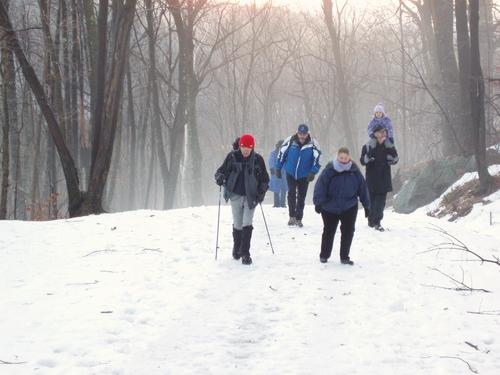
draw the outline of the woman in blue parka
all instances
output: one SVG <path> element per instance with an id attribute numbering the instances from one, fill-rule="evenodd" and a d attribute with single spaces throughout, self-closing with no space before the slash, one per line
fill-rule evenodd
<path id="1" fill-rule="evenodd" d="M 341 224 L 341 234 L 340 259 L 342 264 L 354 265 L 353 261 L 349 258 L 351 244 L 354 234 L 358 208 L 358 197 L 364 207 L 367 218 L 370 210 L 370 201 L 366 182 L 357 165 L 351 160 L 349 150 L 344 147 L 339 150 L 336 158 L 325 167 L 318 180 L 315 187 L 313 200 L 316 212 L 321 214 L 324 224 L 320 256 L 320 261 L 325 264 L 331 255 L 336 230 L 340 221 Z"/>
<path id="2" fill-rule="evenodd" d="M 270 168 L 271 174 L 271 178 L 269 188 L 274 194 L 274 207 L 281 207 L 286 208 L 286 198 L 288 189 L 287 180 L 284 178 L 278 178 L 275 172 L 276 171 L 275 167 L 279 151 L 283 143 L 283 140 L 279 140 L 276 145 L 274 150 L 270 152 L 268 163 Z"/>

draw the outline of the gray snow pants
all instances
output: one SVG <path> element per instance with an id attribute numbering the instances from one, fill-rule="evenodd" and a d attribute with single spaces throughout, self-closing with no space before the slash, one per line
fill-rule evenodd
<path id="1" fill-rule="evenodd" d="M 234 229 L 238 230 L 242 230 L 243 227 L 252 225 L 255 208 L 251 209 L 249 208 L 247 200 L 245 196 L 241 196 L 236 194 L 232 194 L 230 198 L 233 217 L 233 225 Z"/>

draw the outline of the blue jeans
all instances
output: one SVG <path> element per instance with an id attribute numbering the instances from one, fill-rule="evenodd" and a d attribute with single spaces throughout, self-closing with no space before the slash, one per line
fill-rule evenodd
<path id="1" fill-rule="evenodd" d="M 281 188 L 280 192 L 275 192 L 274 195 L 274 207 L 286 207 L 286 201 L 287 191 L 285 188 Z"/>

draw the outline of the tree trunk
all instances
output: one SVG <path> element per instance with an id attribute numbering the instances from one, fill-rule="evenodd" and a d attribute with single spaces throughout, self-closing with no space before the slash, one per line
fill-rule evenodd
<path id="1" fill-rule="evenodd" d="M 472 128 L 470 125 L 471 121 L 471 106 L 470 87 L 471 67 L 470 44 L 467 9 L 467 0 L 455 0 L 455 9 L 457 40 L 458 60 L 461 100 L 460 112 L 464 122 L 465 126 L 464 130 L 459 134 L 464 140 L 464 147 L 468 155 L 469 154 L 473 153 L 474 147 Z"/>
<path id="2" fill-rule="evenodd" d="M 94 0 L 79 0 L 83 2 L 83 8 L 87 40 L 86 47 L 89 59 L 89 78 L 91 93 L 91 103 L 90 107 L 92 117 L 95 113 L 95 108 L 97 84 L 97 53 L 98 47 L 97 26 L 96 15 L 94 11 Z M 94 124 L 94 119 L 91 117 L 91 123 Z"/>
<path id="3" fill-rule="evenodd" d="M 9 189 L 10 155 L 9 145 L 10 135 L 9 136 L 10 128 L 8 99 L 7 80 L 7 73 L 4 77 L 2 98 L 3 96 L 3 107 L 4 119 L 2 127 L 2 135 L 3 139 L 2 146 L 2 178 L 0 194 L 0 220 L 7 220 L 8 193 Z M 2 65 L 5 66 L 7 55 L 10 52 L 6 49 L 2 48 Z"/>
<path id="4" fill-rule="evenodd" d="M 42 123 L 43 117 L 39 115 L 39 119 L 37 122 L 37 126 L 35 130 L 35 140 L 34 138 L 35 146 L 33 157 L 32 185 L 31 202 L 31 213 L 30 220 L 36 220 L 37 205 L 40 199 L 39 189 L 40 181 L 40 160 L 41 138 Z"/>
<path id="5" fill-rule="evenodd" d="M 79 79 L 79 70 L 78 68 L 81 63 L 78 20 L 78 15 L 76 3 L 76 0 L 72 0 L 71 15 L 72 37 L 71 62 L 70 68 L 71 76 L 71 82 L 70 87 L 71 93 L 70 98 L 71 102 L 69 114 L 69 121 L 71 132 L 71 138 L 72 142 L 71 147 L 73 157 L 77 168 L 81 168 L 80 159 L 80 133 L 78 97 Z"/>
<path id="6" fill-rule="evenodd" d="M 453 0 L 431 0 L 432 17 L 437 47 L 437 54 L 442 80 L 442 91 L 440 96 L 443 102 L 443 106 L 446 112 L 443 129 L 444 154 L 447 156 L 454 155 L 467 155 L 468 151 L 465 145 L 467 141 L 464 130 L 466 126 L 466 121 L 461 115 L 461 101 L 459 77 L 457 63 L 454 50 L 453 29 Z"/>
<path id="7" fill-rule="evenodd" d="M 344 130 L 345 141 L 354 156 L 358 154 L 358 147 L 353 135 L 353 129 L 351 95 L 348 87 L 345 69 L 345 62 L 343 57 L 339 31 L 334 21 L 332 8 L 333 8 L 332 0 L 323 0 L 323 9 L 325 22 L 331 39 L 333 56 L 334 56 L 336 77 L 337 82 L 336 86 L 338 95 L 340 100 L 340 107 L 342 126 Z"/>
<path id="8" fill-rule="evenodd" d="M 153 108 L 153 127 L 155 130 L 156 145 L 160 170 L 163 181 L 164 192 L 163 203 L 163 208 L 167 208 L 165 206 L 167 199 L 167 185 L 169 184 L 168 177 L 168 167 L 161 122 L 161 112 L 159 98 L 158 80 L 156 74 L 156 42 L 154 22 L 154 12 L 152 0 L 145 0 L 147 24 L 149 63 L 149 78 L 152 91 Z"/>
<path id="9" fill-rule="evenodd" d="M 484 194 L 489 191 L 491 183 L 491 177 L 489 173 L 486 158 L 485 123 L 485 116 L 484 95 L 485 91 L 484 82 L 481 66 L 479 39 L 479 5 L 478 0 L 469 0 L 469 23 L 470 27 L 471 59 L 471 72 L 470 89 L 472 116 L 472 122 L 474 129 L 474 136 L 475 154 L 476 162 L 480 183 L 480 193 Z"/>
<path id="10" fill-rule="evenodd" d="M 404 165 L 406 165 L 407 161 L 408 150 L 407 145 L 407 98 L 406 94 L 407 76 L 406 54 L 404 34 L 403 19 L 403 9 L 402 4 L 403 0 L 400 0 L 399 18 L 401 57 L 401 112 L 402 144 L 402 148 L 405 152 L 400 156 L 402 160 Z"/>
<path id="11" fill-rule="evenodd" d="M 128 189 L 129 187 L 128 207 L 131 209 L 135 209 L 136 189 L 135 187 L 136 183 L 137 153 L 136 138 L 136 128 L 134 104 L 134 100 L 132 86 L 132 78 L 130 68 L 130 57 L 127 64 L 127 83 L 128 97 L 127 95 L 128 103 L 128 119 L 130 140 L 129 147 L 129 164 L 130 166 L 129 183 Z"/>
<path id="12" fill-rule="evenodd" d="M 110 33 L 113 37 L 110 41 L 110 54 L 109 75 L 105 76 L 104 68 L 107 55 L 107 18 L 99 13 L 99 32 L 98 79 L 96 109 L 92 150 L 92 160 L 89 187 L 82 206 L 81 214 L 89 214 L 103 212 L 102 204 L 103 196 L 112 156 L 118 118 L 122 95 L 126 64 L 123 63 L 128 55 L 130 32 L 135 14 L 136 0 L 127 0 L 123 3 L 119 0 L 114 0 L 113 5 L 113 21 Z M 107 9 L 103 6 L 99 8 L 107 15 Z M 102 76 L 106 77 L 105 85 L 100 80 Z M 100 5 L 107 4 L 107 0 L 102 0 Z"/>

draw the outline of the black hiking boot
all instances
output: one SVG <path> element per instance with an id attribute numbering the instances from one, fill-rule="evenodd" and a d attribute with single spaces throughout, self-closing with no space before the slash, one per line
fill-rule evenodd
<path id="1" fill-rule="evenodd" d="M 301 220 L 297 220 L 296 223 L 297 226 L 301 228 L 303 227 L 303 224 Z"/>
<path id="2" fill-rule="evenodd" d="M 253 226 L 246 226 L 242 228 L 241 244 L 239 254 L 241 255 L 242 259 L 242 264 L 246 264 L 247 265 L 252 264 L 252 260 L 250 256 L 250 246 L 253 228 Z"/>
<path id="3" fill-rule="evenodd" d="M 233 242 L 234 240 L 232 255 L 235 260 L 239 260 L 241 257 L 240 251 L 242 234 L 242 230 L 238 230 L 234 228 L 233 229 Z"/>
<path id="4" fill-rule="evenodd" d="M 297 224 L 297 221 L 295 217 L 290 217 L 288 223 L 289 226 L 293 226 Z"/>
<path id="5" fill-rule="evenodd" d="M 348 259 L 342 259 L 341 262 L 341 264 L 348 265 L 352 265 L 350 266 L 354 265 L 354 262 L 352 260 Z"/>
<path id="6" fill-rule="evenodd" d="M 379 224 L 378 224 L 374 226 L 374 229 L 381 232 L 383 232 L 386 230 Z"/>
<path id="7" fill-rule="evenodd" d="M 327 263 L 328 260 L 325 258 L 320 257 L 320 262 L 323 263 Z"/>

